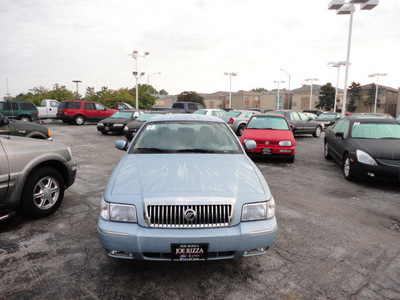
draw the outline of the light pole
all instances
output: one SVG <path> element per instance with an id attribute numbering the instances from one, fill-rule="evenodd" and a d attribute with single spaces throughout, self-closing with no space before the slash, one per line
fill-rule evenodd
<path id="1" fill-rule="evenodd" d="M 283 107 L 285 108 L 289 108 L 290 110 L 289 104 L 290 100 L 289 102 L 290 92 L 290 86 L 291 76 L 288 72 L 283 69 L 280 70 L 282 71 L 288 75 L 288 80 L 289 78 L 288 83 L 288 100 L 287 107 Z"/>
<path id="2" fill-rule="evenodd" d="M 161 74 L 161 72 L 156 72 L 154 73 L 148 74 L 147 77 L 147 85 L 149 85 L 149 80 L 150 76 L 157 75 L 157 74 Z"/>
<path id="3" fill-rule="evenodd" d="M 138 67 L 138 59 L 139 57 L 143 57 L 143 58 L 149 54 L 149 52 L 145 51 L 143 51 L 133 50 L 132 54 L 128 54 L 131 56 L 135 59 L 136 63 L 136 72 L 132 72 L 136 79 L 136 109 L 138 109 L 138 79 L 145 74 L 144 72 L 140 73 L 139 74 Z M 136 76 L 135 74 L 136 73 Z"/>
<path id="4" fill-rule="evenodd" d="M 76 83 L 77 89 L 76 95 L 76 99 L 80 98 L 79 97 L 78 86 L 78 84 L 82 82 L 83 81 L 77 80 L 73 80 L 72 82 Z"/>
<path id="5" fill-rule="evenodd" d="M 232 90 L 231 86 L 232 80 L 232 76 L 236 76 L 239 74 L 236 72 L 224 72 L 225 75 L 229 75 L 230 77 L 230 85 L 229 100 L 228 105 L 227 103 L 226 108 L 231 108 L 231 97 L 232 93 L 231 90 Z"/>
<path id="6" fill-rule="evenodd" d="M 309 79 L 305 79 L 305 81 L 311 81 L 310 97 L 309 104 L 309 110 L 313 109 L 312 108 L 312 97 L 313 87 L 313 83 L 314 81 L 318 81 L 320 79 L 316 78 L 307 78 Z"/>
<path id="7" fill-rule="evenodd" d="M 338 69 L 337 75 L 337 79 L 335 92 L 334 109 L 335 114 L 336 112 L 337 101 L 338 93 L 338 87 L 339 79 L 340 67 L 347 64 L 346 63 L 345 61 L 339 61 L 337 62 L 329 62 L 327 66 L 332 65 L 332 67 L 337 67 Z"/>
<path id="8" fill-rule="evenodd" d="M 370 10 L 377 6 L 380 0 L 350 0 L 348 3 L 343 0 L 333 0 L 328 4 L 328 9 L 333 10 L 337 10 L 337 15 L 346 15 L 350 14 L 349 28 L 347 50 L 344 87 L 342 109 L 342 117 L 346 116 L 345 115 L 346 104 L 347 96 L 347 86 L 348 76 L 350 57 L 351 39 L 352 33 L 353 13 L 355 9 L 355 4 L 361 4 L 360 10 Z"/>
<path id="9" fill-rule="evenodd" d="M 376 91 L 375 96 L 374 109 L 374 113 L 376 113 L 377 107 L 378 88 L 379 86 L 379 77 L 382 76 L 387 76 L 387 74 L 385 73 L 376 73 L 368 75 L 370 77 L 376 77 Z"/>
<path id="10" fill-rule="evenodd" d="M 277 96 L 276 107 L 277 111 L 280 107 L 279 103 L 280 95 L 280 83 L 285 83 L 285 81 L 273 81 L 273 82 L 278 84 L 278 91 Z"/>

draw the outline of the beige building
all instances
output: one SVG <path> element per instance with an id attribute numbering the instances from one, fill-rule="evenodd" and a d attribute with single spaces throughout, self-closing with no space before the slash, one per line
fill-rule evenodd
<path id="1" fill-rule="evenodd" d="M 157 97 L 155 105 L 152 107 L 157 108 L 171 108 L 174 102 L 176 102 L 177 98 L 177 96 L 171 95 L 155 95 L 153 96 Z"/>
<path id="2" fill-rule="evenodd" d="M 393 116 L 397 116 L 399 112 L 399 91 L 400 90 L 380 85 L 378 87 L 378 102 L 380 105 L 375 112 L 380 113 L 385 113 L 389 114 Z M 372 84 L 361 86 L 361 99 L 354 104 L 357 105 L 356 113 L 366 112 L 374 112 L 374 105 L 369 105 L 364 103 L 368 100 L 369 89 L 370 91 Z M 373 95 L 373 99 L 375 99 L 375 92 Z"/>
<path id="3" fill-rule="evenodd" d="M 207 108 L 212 109 L 225 109 L 226 107 L 226 103 L 229 98 L 229 92 L 226 92 L 220 91 L 215 93 L 209 94 L 203 94 L 205 93 L 198 94 L 204 98 L 204 102 Z"/>
<path id="4" fill-rule="evenodd" d="M 320 88 L 321 90 L 322 85 L 318 85 L 312 84 L 312 94 L 310 102 L 311 85 L 305 85 L 300 88 L 292 90 L 292 109 L 298 111 L 309 110 L 309 109 L 313 110 L 317 110 L 316 106 L 319 104 Z M 342 104 L 343 98 L 343 90 L 338 88 L 338 93 L 336 107 L 340 110 Z"/>
<path id="5" fill-rule="evenodd" d="M 260 109 L 261 99 L 261 93 L 249 91 L 250 92 L 244 91 L 240 91 L 232 94 L 231 108 L 238 110 L 256 109 Z"/>

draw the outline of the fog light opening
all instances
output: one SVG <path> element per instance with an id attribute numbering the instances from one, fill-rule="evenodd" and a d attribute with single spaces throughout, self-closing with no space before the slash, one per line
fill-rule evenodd
<path id="1" fill-rule="evenodd" d="M 368 172 L 367 175 L 371 177 L 374 177 L 376 175 L 373 173 Z"/>
<path id="2" fill-rule="evenodd" d="M 266 252 L 268 248 L 269 247 L 264 247 L 262 248 L 258 248 L 250 250 L 248 250 L 244 252 L 244 256 L 260 255 L 266 253 Z"/>
<path id="3" fill-rule="evenodd" d="M 124 251 L 116 250 L 108 250 L 108 254 L 113 257 L 119 258 L 132 259 L 134 258 L 132 253 Z"/>

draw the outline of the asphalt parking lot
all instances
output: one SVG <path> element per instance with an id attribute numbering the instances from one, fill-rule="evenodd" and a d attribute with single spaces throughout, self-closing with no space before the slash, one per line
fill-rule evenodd
<path id="1" fill-rule="evenodd" d="M 0 299 L 255 299 L 400 299 L 400 187 L 399 183 L 365 182 L 349 182 L 344 179 L 339 166 L 331 161 L 326 161 L 323 154 L 323 137 L 300 136 L 296 138 L 296 158 L 293 164 L 276 161 L 257 160 L 256 163 L 267 180 L 277 204 L 278 235 L 274 244 L 265 255 L 237 260 L 188 263 L 167 263 L 135 261 L 116 261 L 106 257 L 98 241 L 96 227 L 101 197 L 110 174 L 124 153 L 114 147 L 115 140 L 125 138 L 115 135 L 103 136 L 94 125 L 73 126 L 55 122 L 47 124 L 55 142 L 61 142 L 71 147 L 74 157 L 79 166 L 76 183 L 66 191 L 64 200 L 57 212 L 46 219 L 28 220 L 18 214 L 12 219 L 0 224 Z"/>

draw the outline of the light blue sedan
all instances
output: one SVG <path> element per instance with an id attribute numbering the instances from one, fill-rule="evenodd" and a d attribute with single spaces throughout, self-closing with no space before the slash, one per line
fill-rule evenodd
<path id="1" fill-rule="evenodd" d="M 226 259 L 264 254 L 275 240 L 277 225 L 275 214 L 275 201 L 263 176 L 256 166 L 246 154 L 235 134 L 224 121 L 216 117 L 192 114 L 169 114 L 155 117 L 144 123 L 128 149 L 126 141 L 116 141 L 116 148 L 128 151 L 113 172 L 108 182 L 101 204 L 101 210 L 97 229 L 100 242 L 109 257 L 141 260 L 178 261 L 192 261 Z M 250 150 L 255 148 L 256 144 L 254 140 L 247 140 L 244 146 Z"/>

